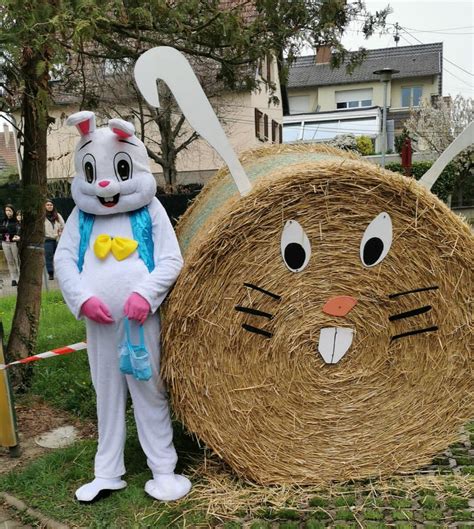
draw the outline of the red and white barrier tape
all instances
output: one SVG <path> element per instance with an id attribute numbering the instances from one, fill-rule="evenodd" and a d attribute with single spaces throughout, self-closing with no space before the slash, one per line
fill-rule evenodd
<path id="1" fill-rule="evenodd" d="M 82 350 L 87 348 L 86 342 L 80 342 L 78 343 L 59 348 L 35 355 L 16 361 L 12 362 L 8 364 L 0 364 L 0 370 L 5 369 L 13 365 L 30 363 L 39 360 L 60 355 L 65 355 L 77 351 Z"/>

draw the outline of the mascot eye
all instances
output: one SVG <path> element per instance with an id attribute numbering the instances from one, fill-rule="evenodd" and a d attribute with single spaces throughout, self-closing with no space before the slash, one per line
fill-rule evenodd
<path id="1" fill-rule="evenodd" d="M 114 160 L 114 168 L 116 176 L 121 180 L 125 181 L 132 177 L 132 162 L 131 158 L 126 152 L 120 152 L 115 155 Z"/>
<path id="2" fill-rule="evenodd" d="M 311 247 L 308 237 L 299 223 L 293 220 L 286 221 L 286 223 L 281 236 L 281 253 L 285 264 L 291 272 L 301 272 L 307 265 L 311 256 Z"/>
<path id="3" fill-rule="evenodd" d="M 91 183 L 95 180 L 96 176 L 96 164 L 94 156 L 90 154 L 86 154 L 83 159 L 82 165 L 84 174 L 87 182 Z"/>
<path id="4" fill-rule="evenodd" d="M 386 212 L 382 212 L 378 216 L 374 218 L 365 231 L 360 246 L 360 258 L 364 267 L 373 267 L 382 261 L 388 253 L 392 243 L 392 224 L 390 216 Z"/>

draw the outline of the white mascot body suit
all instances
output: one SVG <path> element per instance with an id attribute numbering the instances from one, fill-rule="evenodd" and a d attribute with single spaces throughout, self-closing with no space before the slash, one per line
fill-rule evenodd
<path id="1" fill-rule="evenodd" d="M 160 323 L 157 311 L 180 272 L 183 263 L 177 239 L 165 210 L 155 197 L 156 183 L 150 171 L 145 145 L 134 135 L 134 125 L 118 119 L 110 120 L 108 126 L 96 130 L 94 113 L 83 111 L 70 117 L 67 124 L 76 126 L 82 136 L 74 154 L 76 174 L 72 186 L 72 195 L 76 205 L 67 222 L 55 255 L 55 270 L 67 305 L 77 318 L 86 317 L 88 353 L 93 384 L 96 392 L 99 436 L 95 465 L 95 480 L 77 489 L 76 498 L 82 502 L 91 502 L 114 490 L 123 489 L 127 483 L 121 479 L 124 472 L 125 416 L 127 389 L 131 395 L 140 443 L 154 477 L 145 486 L 146 492 L 154 498 L 166 501 L 180 498 L 190 490 L 191 484 L 186 477 L 174 474 L 177 457 L 172 440 L 172 429 L 166 393 L 159 375 L 160 351 Z M 131 374 L 123 374 L 119 368 L 119 350 L 124 338 L 124 319 L 127 315 L 133 340 L 138 342 L 139 326 L 143 324 L 145 346 L 148 352 L 152 377 L 148 380 L 138 380 Z"/>

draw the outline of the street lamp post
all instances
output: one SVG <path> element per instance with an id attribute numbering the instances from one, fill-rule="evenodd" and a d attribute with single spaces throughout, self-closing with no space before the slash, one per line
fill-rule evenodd
<path id="1" fill-rule="evenodd" d="M 380 75 L 380 79 L 384 84 L 383 114 L 382 129 L 382 161 L 381 163 L 382 167 L 385 167 L 385 157 L 387 149 L 387 114 L 388 110 L 387 105 L 387 101 L 388 85 L 391 80 L 393 74 L 399 73 L 399 70 L 388 68 L 385 68 L 372 72 L 376 75 Z"/>

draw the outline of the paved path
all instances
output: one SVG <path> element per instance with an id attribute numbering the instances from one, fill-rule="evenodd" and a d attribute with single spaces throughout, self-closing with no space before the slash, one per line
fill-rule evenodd
<path id="1" fill-rule="evenodd" d="M 0 529 L 33 529 L 33 527 L 28 525 L 24 525 L 20 522 L 13 520 L 11 514 L 0 506 Z"/>
<path id="2" fill-rule="evenodd" d="M 16 294 L 17 290 L 17 287 L 11 285 L 11 280 L 8 274 L 4 272 L 0 272 L 0 297 L 4 297 Z M 49 280 L 45 274 L 43 276 L 43 285 L 42 287 L 43 291 L 52 290 L 58 290 L 59 288 L 57 280 Z"/>

